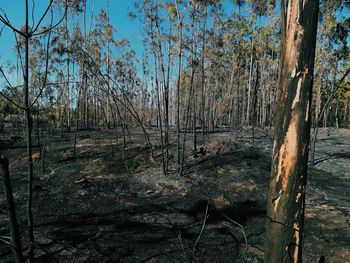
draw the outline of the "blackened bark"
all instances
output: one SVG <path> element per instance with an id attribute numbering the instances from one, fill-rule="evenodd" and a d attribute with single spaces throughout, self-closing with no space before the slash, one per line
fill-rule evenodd
<path id="1" fill-rule="evenodd" d="M 9 163 L 7 159 L 0 157 L 0 172 L 3 179 L 6 196 L 7 201 L 8 205 L 9 225 L 11 237 L 12 247 L 16 262 L 21 263 L 25 261 L 23 255 L 20 235 L 17 221 L 15 204 L 12 187 L 11 181 L 9 173 Z"/>
<path id="2" fill-rule="evenodd" d="M 33 170 L 32 147 L 32 115 L 29 97 L 29 41 L 30 37 L 29 32 L 29 7 L 28 0 L 26 0 L 26 21 L 25 28 L 26 32 L 25 37 L 25 52 L 24 73 L 24 77 L 25 113 L 26 121 L 27 143 L 28 171 L 28 188 L 27 211 L 28 235 L 29 247 L 28 258 L 29 262 L 33 262 L 34 248 L 34 228 L 32 207 L 33 199 Z"/>
<path id="3" fill-rule="evenodd" d="M 252 112 L 252 142 L 253 146 L 255 143 L 255 133 L 256 115 L 257 107 L 258 93 L 258 89 L 260 76 L 259 69 L 259 64 L 257 61 L 256 66 L 256 78 L 254 88 L 253 105 Z"/>

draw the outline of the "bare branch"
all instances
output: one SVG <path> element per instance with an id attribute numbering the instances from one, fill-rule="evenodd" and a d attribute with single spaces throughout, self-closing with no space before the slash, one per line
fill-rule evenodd
<path id="1" fill-rule="evenodd" d="M 1 37 L 3 30 L 6 26 L 7 25 L 3 25 L 1 29 L 0 30 L 0 37 Z"/>
<path id="2" fill-rule="evenodd" d="M 205 212 L 203 222 L 201 229 L 201 230 L 193 247 L 192 252 L 192 257 L 195 258 L 195 253 L 197 245 L 204 231 L 207 219 L 209 218 L 208 211 L 209 205 L 209 201 L 207 201 L 206 211 Z"/>
<path id="3" fill-rule="evenodd" d="M 38 30 L 37 29 L 33 31 L 32 30 L 31 36 L 38 36 L 46 33 L 53 30 L 54 29 L 62 22 L 67 14 L 68 8 L 68 4 L 67 6 L 66 4 L 64 13 L 61 18 L 56 24 L 52 26 L 52 22 L 51 25 L 49 28 L 45 29 L 44 30 L 37 33 L 34 33 Z"/>
<path id="4" fill-rule="evenodd" d="M 182 241 L 182 238 L 181 231 L 177 229 L 176 231 L 178 239 L 179 239 L 183 253 L 185 258 L 189 261 L 190 261 L 188 258 L 187 254 L 185 250 L 184 245 Z"/>
<path id="5" fill-rule="evenodd" d="M 4 15 L 0 15 L 0 22 L 1 22 L 6 26 L 10 28 L 14 31 L 23 36 L 25 36 L 25 34 L 19 30 L 15 28 L 9 20 L 5 12 L 2 9 L 2 11 Z"/>
<path id="6" fill-rule="evenodd" d="M 346 78 L 350 73 L 350 69 L 348 69 L 344 74 L 332 91 L 323 107 L 318 117 L 318 121 L 317 125 L 319 126 L 321 122 L 321 118 L 323 115 L 329 104 L 333 98 L 337 91 L 339 89 Z"/>
<path id="7" fill-rule="evenodd" d="M 45 107 L 39 108 L 39 111 L 43 111 L 53 107 L 55 105 L 59 102 L 64 92 L 64 90 L 62 89 L 60 94 L 59 95 L 56 100 L 49 105 Z"/>
<path id="8" fill-rule="evenodd" d="M 241 262 L 243 260 L 248 249 L 248 242 L 247 238 L 243 225 L 242 225 L 235 221 L 219 210 L 217 209 L 218 212 L 225 218 L 230 222 L 237 226 L 239 228 L 241 232 L 244 237 L 245 243 L 245 248 L 242 255 L 238 261 L 239 262 Z"/>
<path id="9" fill-rule="evenodd" d="M 32 11 L 32 28 L 33 28 L 35 23 L 34 19 L 35 15 L 35 2 L 36 1 L 32 0 L 32 6 L 33 4 Z"/>
<path id="10" fill-rule="evenodd" d="M 6 75 L 1 66 L 0 67 L 0 72 L 5 80 L 7 84 L 10 88 L 13 88 L 12 84 L 11 84 Z"/>
<path id="11" fill-rule="evenodd" d="M 13 31 L 15 37 L 16 43 L 16 47 L 17 51 L 20 61 L 22 71 L 22 75 L 24 79 L 24 69 L 22 55 L 21 55 L 19 43 L 17 35 L 15 31 Z"/>
<path id="12" fill-rule="evenodd" d="M 53 0 L 50 0 L 50 2 L 44 13 L 37 24 L 31 32 L 31 35 L 35 35 L 34 34 L 38 29 L 44 19 L 45 18 L 53 3 Z"/>
<path id="13" fill-rule="evenodd" d="M 17 97 L 19 100 L 19 97 L 16 91 L 16 88 L 12 86 L 12 85 L 9 80 L 2 68 L 0 65 L 0 72 L 3 77 L 5 80 L 8 86 L 11 90 L 14 90 Z M 17 107 L 23 110 L 24 108 L 21 106 L 19 104 L 9 97 L 1 92 L 1 94 L 0 95 L 7 99 L 10 102 Z"/>
<path id="14" fill-rule="evenodd" d="M 40 90 L 38 94 L 29 108 L 31 108 L 36 102 L 41 95 L 43 91 L 46 86 L 47 79 L 48 73 L 49 56 L 50 44 L 52 30 L 49 32 L 46 49 L 46 55 L 45 70 L 44 79 Z M 53 18 L 53 12 L 51 8 L 51 24 L 52 26 Z"/>
<path id="15" fill-rule="evenodd" d="M 0 95 L 10 102 L 11 103 L 16 107 L 22 110 L 26 109 L 20 105 L 13 100 L 2 92 L 0 90 Z"/>

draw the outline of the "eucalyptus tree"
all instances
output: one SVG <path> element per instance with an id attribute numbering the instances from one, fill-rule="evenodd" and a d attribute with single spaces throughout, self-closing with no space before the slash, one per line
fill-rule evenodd
<path id="1" fill-rule="evenodd" d="M 149 50 L 152 56 L 149 56 L 150 61 L 153 65 L 153 85 L 155 88 L 156 101 L 158 114 L 157 115 L 157 126 L 159 123 L 160 137 L 160 143 L 162 162 L 163 174 L 165 175 L 168 169 L 169 145 L 169 100 L 170 88 L 171 52 L 172 46 L 171 37 L 173 28 L 174 10 L 172 5 L 168 5 L 157 0 L 153 1 L 140 1 L 138 5 L 138 10 L 145 25 L 146 38 L 144 42 L 149 44 Z M 164 16 L 171 20 L 171 22 L 167 28 L 164 24 Z"/>
<path id="2" fill-rule="evenodd" d="M 286 1 L 282 0 L 281 49 L 278 88 L 278 95 L 277 118 L 275 128 L 271 177 L 268 199 L 265 250 L 265 262 L 302 262 L 302 251 L 304 228 L 305 197 L 311 120 L 311 111 L 313 76 L 319 4 L 319 0 L 311 0 L 303 3 L 298 0 Z"/>
<path id="3" fill-rule="evenodd" d="M 14 33 L 17 43 L 16 47 L 21 60 L 21 67 L 23 75 L 23 85 L 24 101 L 15 105 L 24 111 L 26 117 L 27 139 L 28 174 L 28 187 L 27 210 L 28 232 L 29 251 L 28 256 L 29 262 L 33 261 L 35 243 L 34 236 L 34 229 L 32 205 L 33 201 L 33 170 L 32 147 L 32 111 L 33 107 L 45 88 L 48 74 L 50 37 L 51 39 L 51 31 L 61 23 L 65 16 L 66 12 L 66 7 L 61 19 L 59 19 L 57 23 L 53 24 L 53 0 L 50 1 L 44 12 L 37 22 L 30 26 L 30 11 L 29 0 L 24 0 L 25 8 L 25 23 L 23 27 L 19 28 L 15 28 L 5 13 L 0 16 L 0 22 Z M 45 70 L 43 74 L 41 84 L 37 94 L 35 97 L 31 97 L 30 90 L 31 79 L 30 78 L 30 45 L 32 40 L 39 36 L 47 34 L 47 44 L 45 52 Z M 42 27 L 42 23 L 49 13 L 51 13 L 51 24 L 46 27 Z M 31 17 L 32 21 L 34 21 L 36 17 Z M 23 46 L 19 44 L 23 42 Z"/>
<path id="4" fill-rule="evenodd" d="M 337 0 L 338 1 L 323 1 L 320 10 L 320 17 L 319 44 L 316 51 L 316 58 L 317 62 L 315 72 L 316 77 L 315 86 L 315 104 L 313 112 L 314 120 L 314 130 L 311 143 L 311 164 L 315 164 L 315 151 L 318 133 L 320 126 L 328 127 L 334 126 L 338 128 L 340 124 L 345 126 L 347 122 L 343 123 L 339 117 L 342 113 L 342 109 L 347 109 L 347 104 L 339 105 L 339 104 L 348 102 L 347 91 L 347 80 L 350 73 L 349 58 L 349 51 L 348 40 L 350 29 L 350 15 L 336 15 L 339 13 L 341 14 L 343 9 L 349 8 L 349 2 Z"/>
<path id="5" fill-rule="evenodd" d="M 193 132 L 194 136 L 193 143 L 193 147 L 194 157 L 197 157 L 197 131 L 196 133 L 197 120 L 199 120 L 202 131 L 202 140 L 204 140 L 205 126 L 205 110 L 206 106 L 205 93 L 206 76 L 205 67 L 208 60 L 206 51 L 208 44 L 208 36 L 211 31 L 210 24 L 219 22 L 217 18 L 221 16 L 222 6 L 221 1 L 203 0 L 197 0 L 192 4 L 196 7 L 194 11 L 192 24 L 194 22 L 193 33 L 191 34 L 196 34 L 196 39 L 193 47 L 195 55 L 195 66 L 198 67 L 198 72 L 195 81 L 196 83 L 194 87 L 193 114 Z M 216 17 L 214 21 L 209 18 L 211 17 Z"/>
<path id="6" fill-rule="evenodd" d="M 108 6 L 106 11 L 101 9 L 96 19 L 96 23 L 95 28 L 93 32 L 95 39 L 95 54 L 99 54 L 99 57 L 97 58 L 107 75 L 110 75 L 111 71 L 112 60 L 113 54 L 111 48 L 111 43 L 112 45 L 114 40 L 113 35 L 116 30 L 110 23 L 109 13 Z M 106 103 L 106 109 L 107 124 L 110 128 L 111 116 L 111 111 L 109 107 L 109 103 Z M 108 102 L 108 98 L 105 98 L 104 101 Z M 108 92 L 107 90 L 106 97 L 109 96 Z"/>
<path id="7" fill-rule="evenodd" d="M 95 23 L 94 28 L 90 33 L 89 41 L 89 45 L 86 50 L 95 60 L 96 65 L 102 69 L 109 76 L 111 72 L 113 54 L 111 48 L 111 42 L 113 45 L 113 33 L 115 32 L 115 28 L 110 24 L 108 15 L 108 11 L 101 9 L 95 19 Z M 95 114 L 98 118 L 98 106 L 97 108 L 98 101 L 105 102 L 100 104 L 101 110 L 104 108 L 102 112 L 106 113 L 105 114 L 107 127 L 110 128 L 111 121 L 112 121 L 110 103 L 108 103 L 109 91 L 102 93 L 96 92 L 97 79 L 94 74 L 90 74 L 94 84 L 95 95 L 101 98 L 95 98 Z M 92 73 L 96 70 L 92 69 Z M 97 126 L 99 122 L 97 118 Z M 104 95 L 103 97 L 100 95 Z"/>
<path id="8" fill-rule="evenodd" d="M 172 7 L 171 11 L 173 15 L 177 17 L 177 26 L 176 26 L 178 33 L 177 39 L 178 41 L 178 55 L 177 59 L 178 65 L 177 75 L 176 86 L 176 118 L 177 146 L 176 156 L 177 158 L 177 164 L 180 165 L 181 156 L 180 155 L 180 143 L 181 145 L 180 138 L 180 97 L 181 75 L 182 69 L 183 47 L 183 35 L 184 15 L 181 7 L 179 1 L 175 1 L 175 3 Z"/>
<path id="9" fill-rule="evenodd" d="M 8 205 L 9 222 L 11 237 L 12 248 L 15 258 L 16 263 L 21 263 L 25 262 L 24 259 L 20 234 L 16 213 L 15 202 L 12 187 L 9 171 L 9 161 L 1 156 L 0 157 L 0 174 L 3 180 L 4 186 L 5 184 L 6 197 Z"/>
<path id="10" fill-rule="evenodd" d="M 237 72 L 236 76 L 238 76 L 237 79 L 237 93 L 235 97 L 236 97 L 236 111 L 235 118 L 236 136 L 238 136 L 238 131 L 240 115 L 240 109 L 243 111 L 243 99 L 242 102 L 242 106 L 240 107 L 240 97 L 241 91 L 240 93 L 241 88 L 240 86 L 241 80 L 240 76 L 241 70 L 241 61 L 242 37 L 244 33 L 245 29 L 242 24 L 243 19 L 242 21 L 241 11 L 242 6 L 246 3 L 242 0 L 234 0 L 235 3 L 238 7 L 238 14 L 237 19 L 238 19 L 237 23 L 238 23 L 237 29 L 238 33 L 237 54 Z M 232 112 L 232 116 L 234 115 Z M 249 99 L 248 102 L 249 104 Z"/>

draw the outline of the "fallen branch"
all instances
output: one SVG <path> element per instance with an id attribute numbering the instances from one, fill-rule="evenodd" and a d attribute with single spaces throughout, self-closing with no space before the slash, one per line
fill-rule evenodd
<path id="1" fill-rule="evenodd" d="M 0 236 L 0 241 L 10 246 L 12 246 L 11 239 L 11 237 L 4 236 Z"/>
<path id="2" fill-rule="evenodd" d="M 222 212 L 218 210 L 217 210 L 220 215 L 221 215 L 225 218 L 230 222 L 235 225 L 239 228 L 241 232 L 244 237 L 245 243 L 245 248 L 242 255 L 239 259 L 238 262 L 241 262 L 245 257 L 248 247 L 248 243 L 246 234 L 243 226 L 226 215 Z"/>
<path id="3" fill-rule="evenodd" d="M 186 252 L 184 248 L 183 241 L 182 243 L 181 231 L 177 229 L 176 231 L 178 239 L 179 239 L 183 253 L 185 258 L 188 260 L 188 257 Z"/>
<path id="4" fill-rule="evenodd" d="M 207 201 L 207 204 L 205 213 L 202 226 L 201 229 L 201 230 L 193 247 L 192 252 L 192 259 L 196 258 L 195 257 L 195 253 L 196 247 L 204 231 L 206 224 L 206 222 L 209 217 L 208 213 L 209 201 Z"/>

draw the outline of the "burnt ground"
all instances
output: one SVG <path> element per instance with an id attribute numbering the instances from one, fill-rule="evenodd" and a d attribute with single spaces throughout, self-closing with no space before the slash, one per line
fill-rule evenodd
<path id="1" fill-rule="evenodd" d="M 159 147 L 155 147 L 157 159 L 151 159 L 149 150 L 145 148 L 141 131 L 134 132 L 127 147 L 125 162 L 122 156 L 121 138 L 117 141 L 112 132 L 84 131 L 78 133 L 77 157 L 72 157 L 73 134 L 65 134 L 64 138 L 51 135 L 46 144 L 45 173 L 41 161 L 35 162 L 35 176 L 34 213 L 36 244 L 36 262 L 262 262 L 265 226 L 266 203 L 270 172 L 271 141 L 269 132 L 258 132 L 255 147 L 251 143 L 249 130 L 240 133 L 237 141 L 234 132 L 220 132 L 212 134 L 201 143 L 208 153 L 197 158 L 187 157 L 184 175 L 180 177 L 176 172 L 175 158 L 170 154 L 170 173 L 163 177 L 160 167 Z M 309 179 L 306 214 L 304 256 L 306 262 L 317 262 L 321 255 L 326 256 L 326 262 L 350 262 L 350 165 L 350 130 L 331 131 L 330 136 L 325 129 L 320 134 L 316 157 L 317 165 L 309 170 Z M 0 148 L 11 147 L 6 152 L 9 160 L 22 236 L 26 237 L 25 203 L 26 195 L 26 170 L 25 141 L 15 138 L 10 139 L 3 137 Z M 1 183 L 0 190 L 0 262 L 11 262 L 12 256 L 10 248 L 4 241 L 9 234 L 5 199 Z M 151 131 L 152 141 L 156 141 L 155 131 Z M 175 143 L 170 150 L 175 151 Z"/>

